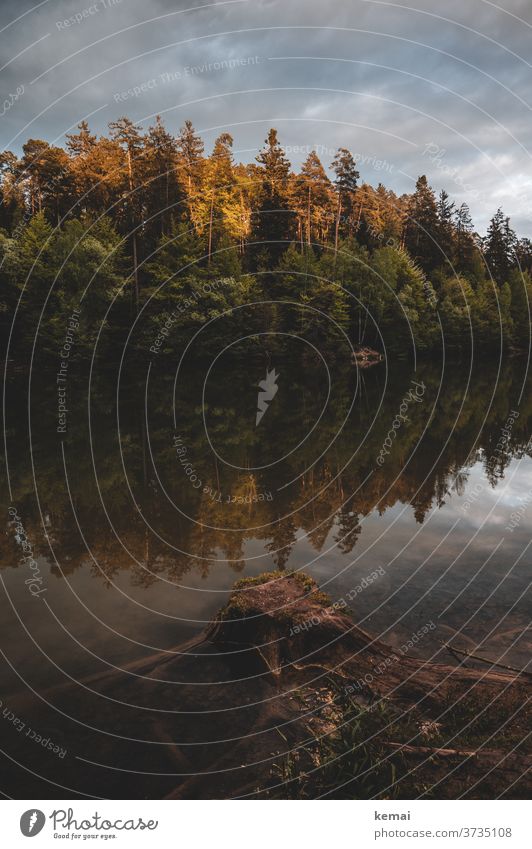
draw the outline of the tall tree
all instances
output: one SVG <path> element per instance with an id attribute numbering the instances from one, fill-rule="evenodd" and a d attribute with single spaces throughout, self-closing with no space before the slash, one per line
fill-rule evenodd
<path id="1" fill-rule="evenodd" d="M 85 119 L 78 124 L 78 133 L 66 135 L 67 143 L 67 149 L 73 157 L 86 155 L 96 145 L 96 136 L 90 132 L 88 124 Z"/>
<path id="2" fill-rule="evenodd" d="M 464 201 L 454 212 L 455 243 L 456 263 L 459 271 L 468 273 L 474 269 L 474 264 L 478 253 L 473 234 L 473 225 L 468 205 Z"/>
<path id="3" fill-rule="evenodd" d="M 360 175 L 356 167 L 356 163 L 348 148 L 339 148 L 332 162 L 332 167 L 335 174 L 335 183 L 337 195 L 337 204 L 335 224 L 335 253 L 337 252 L 339 236 L 348 236 L 352 234 L 353 218 L 355 207 L 355 195 Z M 341 226 L 342 221 L 346 222 Z"/>
<path id="4" fill-rule="evenodd" d="M 20 179 L 27 185 L 29 206 L 32 215 L 45 210 L 51 222 L 58 223 L 69 207 L 69 176 L 68 157 L 65 151 L 61 148 L 49 145 L 46 141 L 30 139 L 23 146 L 23 157 L 20 164 L 21 168 Z"/>
<path id="5" fill-rule="evenodd" d="M 160 116 L 156 116 L 155 124 L 149 127 L 144 144 L 144 170 L 147 219 L 151 222 L 149 227 L 153 232 L 157 231 L 162 235 L 169 232 L 171 219 L 174 212 L 179 212 L 178 205 L 183 200 L 183 195 L 178 183 L 176 171 L 178 146 L 175 138 L 166 130 Z"/>
<path id="6" fill-rule="evenodd" d="M 11 232 L 18 221 L 24 217 L 25 207 L 23 186 L 19 178 L 21 168 L 20 163 L 16 155 L 10 151 L 5 151 L 0 154 L 0 226 Z"/>
<path id="7" fill-rule="evenodd" d="M 402 246 L 403 238 L 403 230 L 406 213 L 402 199 L 397 198 L 393 191 L 386 189 L 380 182 L 376 190 L 370 185 L 364 183 L 357 189 L 356 198 L 356 220 L 355 225 L 358 241 L 370 248 L 378 248 L 386 244 L 396 247 Z"/>
<path id="8" fill-rule="evenodd" d="M 240 195 L 237 191 L 232 152 L 233 137 L 228 133 L 223 133 L 215 141 L 213 151 L 208 163 L 207 176 L 208 223 L 208 260 L 210 261 L 214 243 L 219 241 L 225 233 L 233 239 L 240 239 L 239 222 L 241 211 Z"/>
<path id="9" fill-rule="evenodd" d="M 96 143 L 86 148 L 83 154 L 71 155 L 69 166 L 70 180 L 73 192 L 78 204 L 77 209 L 81 212 L 91 212 L 97 215 L 104 209 L 118 221 L 122 214 L 116 206 L 124 189 L 124 154 L 122 149 L 116 141 L 102 136 Z"/>
<path id="10" fill-rule="evenodd" d="M 290 163 L 278 141 L 277 130 L 273 128 L 269 132 L 263 149 L 255 159 L 262 167 L 262 176 L 263 189 L 269 191 L 270 195 L 281 195 L 286 192 L 290 171 Z"/>
<path id="11" fill-rule="evenodd" d="M 137 311 L 139 304 L 138 239 L 138 229 L 142 221 L 142 195 L 138 190 L 142 183 L 142 170 L 141 153 L 143 149 L 143 138 L 138 127 L 125 116 L 109 124 L 112 139 L 120 146 L 125 153 L 125 172 L 127 191 L 123 194 L 124 200 L 125 225 L 132 247 L 133 272 L 135 303 Z"/>
<path id="12" fill-rule="evenodd" d="M 289 193 L 290 164 L 277 138 L 277 131 L 272 128 L 269 132 L 263 149 L 255 159 L 259 164 L 257 175 L 260 185 L 260 198 L 255 230 L 255 236 L 257 240 L 269 244 L 266 250 L 270 261 L 276 261 L 286 246 L 293 233 L 293 214 L 290 203 Z"/>
<path id="13" fill-rule="evenodd" d="M 522 271 L 532 272 L 532 242 L 528 237 L 524 237 L 516 241 L 515 250 L 515 257 L 518 268 Z"/>
<path id="14" fill-rule="evenodd" d="M 509 220 L 499 208 L 491 220 L 488 228 L 487 235 L 484 241 L 484 255 L 491 274 L 501 287 L 507 279 L 514 260 L 514 251 L 516 243 L 515 233 L 510 227 Z"/>
<path id="15" fill-rule="evenodd" d="M 410 200 L 405 238 L 406 247 L 415 261 L 427 272 L 431 270 L 442 263 L 442 255 L 439 249 L 440 230 L 437 205 L 434 193 L 427 180 L 426 176 L 422 175 L 417 179 L 415 191 Z"/>
<path id="16" fill-rule="evenodd" d="M 304 162 L 300 173 L 295 180 L 294 200 L 298 212 L 301 240 L 305 232 L 305 241 L 309 247 L 313 240 L 321 242 L 325 241 L 332 217 L 334 213 L 332 185 L 317 154 L 313 150 Z"/>
<path id="17" fill-rule="evenodd" d="M 437 210 L 439 225 L 439 245 L 443 259 L 453 264 L 454 260 L 455 235 L 454 228 L 454 221 L 455 203 L 451 202 L 448 193 L 443 189 L 438 196 L 437 206 Z"/>
<path id="18" fill-rule="evenodd" d="M 187 120 L 181 129 L 177 139 L 178 156 L 177 161 L 179 178 L 183 187 L 187 202 L 190 220 L 197 230 L 201 230 L 204 225 L 202 210 L 202 196 L 204 169 L 204 145 L 200 136 L 196 133 L 191 121 Z"/>

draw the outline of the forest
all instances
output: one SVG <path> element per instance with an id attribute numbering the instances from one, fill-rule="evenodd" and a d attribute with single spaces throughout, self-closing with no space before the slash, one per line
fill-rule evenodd
<path id="1" fill-rule="evenodd" d="M 198 344 L 198 355 L 213 353 L 222 341 L 247 336 L 236 352 L 264 350 L 264 336 L 278 334 L 269 344 L 282 350 L 282 338 L 293 333 L 333 356 L 347 357 L 345 346 L 369 345 L 400 357 L 443 349 L 455 357 L 529 350 L 532 241 L 517 237 L 501 208 L 494 213 L 485 236 L 476 233 L 467 203 L 455 204 L 445 190 L 437 196 L 425 175 L 419 176 L 413 193 L 399 196 L 379 182 L 376 188 L 361 180 L 354 156 L 344 147 L 325 166 L 313 149 L 296 174 L 273 128 L 252 164 L 235 163 L 230 133 L 219 135 L 210 154 L 189 120 L 174 137 L 159 118 L 145 131 L 125 117 L 109 124 L 109 134 L 98 138 L 84 121 L 66 139 L 66 149 L 32 138 L 23 145 L 21 157 L 8 151 L 0 155 L 0 319 L 4 344 L 9 336 L 10 355 L 23 358 L 30 340 L 39 353 L 57 358 L 71 315 L 79 316 L 75 345 L 77 357 L 92 351 L 97 341 L 102 356 L 110 357 L 120 339 L 138 353 L 181 349 L 201 326 L 210 326 Z"/>

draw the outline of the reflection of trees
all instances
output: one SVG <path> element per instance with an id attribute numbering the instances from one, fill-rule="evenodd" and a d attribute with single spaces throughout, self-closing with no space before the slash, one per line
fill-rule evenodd
<path id="1" fill-rule="evenodd" d="M 356 543 L 361 531 L 359 516 L 351 511 L 347 511 L 344 507 L 338 511 L 337 518 L 338 531 L 335 537 L 335 541 L 339 549 L 344 553 L 348 553 L 352 551 Z"/>
<path id="2" fill-rule="evenodd" d="M 133 499 L 124 478 L 117 434 L 105 417 L 105 392 L 99 400 L 102 410 L 92 417 L 93 441 L 99 488 L 110 518 L 103 512 L 92 466 L 83 411 L 71 415 L 66 452 L 72 501 L 86 542 L 86 546 L 74 520 L 63 476 L 63 467 L 53 422 L 43 416 L 41 430 L 33 446 L 40 502 L 47 519 L 47 539 L 39 523 L 25 443 L 13 439 L 17 424 L 8 420 L 11 469 L 15 502 L 33 542 L 35 554 L 50 557 L 50 544 L 59 564 L 52 571 L 59 577 L 85 565 L 108 582 L 123 570 L 130 570 L 134 582 L 147 587 L 161 575 L 177 581 L 193 569 L 206 577 L 215 560 L 225 559 L 237 573 L 244 569 L 246 540 L 260 540 L 278 568 L 286 567 L 298 535 L 305 534 L 315 551 L 321 551 L 330 537 L 344 553 L 352 550 L 360 533 L 360 519 L 376 509 L 382 513 L 397 503 L 410 504 L 419 523 L 432 507 L 444 504 L 452 488 L 461 496 L 466 489 L 468 469 L 481 459 L 491 486 L 497 485 L 511 459 L 529 452 L 528 444 L 532 415 L 532 393 L 524 391 L 519 415 L 501 454 L 493 452 L 521 387 L 515 366 L 498 376 L 487 367 L 472 380 L 464 401 L 465 383 L 458 372 L 448 376 L 441 387 L 427 432 L 423 435 L 438 389 L 438 378 L 427 365 L 416 374 L 427 386 L 423 402 L 409 409 L 409 423 L 398 430 L 394 445 L 381 469 L 374 462 L 413 376 L 405 367 L 394 372 L 376 422 L 370 425 L 381 400 L 382 376 L 378 371 L 365 373 L 363 390 L 347 423 L 326 455 L 311 465 L 338 430 L 350 402 L 353 375 L 339 375 L 327 412 L 313 436 L 281 463 L 253 472 L 248 469 L 289 452 L 304 436 L 323 401 L 316 395 L 316 410 L 305 383 L 309 376 L 292 375 L 295 396 L 307 398 L 304 407 L 271 407 L 262 432 L 256 430 L 252 416 L 242 416 L 240 386 L 228 415 L 222 416 L 223 403 L 231 405 L 229 386 L 220 387 L 221 397 L 210 399 L 210 409 L 216 410 L 217 450 L 245 468 L 238 471 L 214 459 L 200 426 L 201 411 L 192 381 L 186 397 L 180 398 L 179 421 L 188 452 L 203 486 L 195 490 L 177 465 L 173 446 L 171 421 L 162 396 L 150 406 L 149 439 L 157 470 L 150 467 L 138 412 L 140 401 L 131 394 L 121 417 L 121 446 Z M 20 552 L 9 533 L 0 539 L 1 563 L 11 565 L 19 560 Z M 272 493 L 272 500 L 259 500 L 260 493 Z M 284 489 L 278 489 L 291 478 L 296 482 Z"/>
<path id="3" fill-rule="evenodd" d="M 271 553 L 275 564 L 278 569 L 284 569 L 288 561 L 292 549 L 296 541 L 296 527 L 293 516 L 290 516 L 282 521 L 276 520 L 269 530 L 269 540 L 266 544 L 266 550 Z"/>

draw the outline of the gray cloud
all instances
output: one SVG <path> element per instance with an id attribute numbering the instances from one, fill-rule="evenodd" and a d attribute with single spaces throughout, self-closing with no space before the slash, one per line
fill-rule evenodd
<path id="1" fill-rule="evenodd" d="M 458 202 L 468 201 L 480 230 L 500 204 L 521 233 L 529 232 L 532 186 L 529 92 L 532 68 L 527 58 L 532 30 L 529 5 L 525 0 L 505 0 L 503 9 L 484 0 L 452 0 L 439 9 L 447 20 L 437 17 L 433 0 L 405 0 L 404 4 L 358 0 L 247 0 L 218 4 L 132 0 L 50 0 L 32 5 L 8 0 L 1 7 L 3 91 L 25 90 L 2 117 L 2 146 L 18 151 L 27 137 L 39 137 L 62 144 L 66 132 L 88 114 L 92 129 L 105 133 L 107 122 L 124 113 L 146 125 L 159 113 L 173 132 L 189 117 L 210 145 L 220 130 L 231 130 L 242 160 L 252 160 L 270 125 L 276 125 L 296 168 L 314 144 L 327 165 L 335 148 L 345 145 L 361 156 L 360 171 L 369 183 L 381 180 L 399 192 L 410 191 L 417 176 L 425 172 L 436 190 L 445 187 Z"/>

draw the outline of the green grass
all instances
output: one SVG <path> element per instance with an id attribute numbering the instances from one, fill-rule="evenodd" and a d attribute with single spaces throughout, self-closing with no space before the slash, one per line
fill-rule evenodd
<path id="1" fill-rule="evenodd" d="M 335 730 L 310 745 L 294 750 L 273 766 L 272 782 L 281 786 L 271 788 L 270 797 L 289 799 L 309 799 L 324 796 L 331 799 L 406 798 L 418 795 L 426 789 L 410 777 L 398 784 L 397 780 L 407 772 L 403 757 L 383 745 L 387 740 L 402 741 L 418 733 L 418 726 L 399 718 L 399 714 L 385 699 L 368 706 L 361 706 L 352 699 L 338 694 L 334 705 L 338 712 Z"/>

